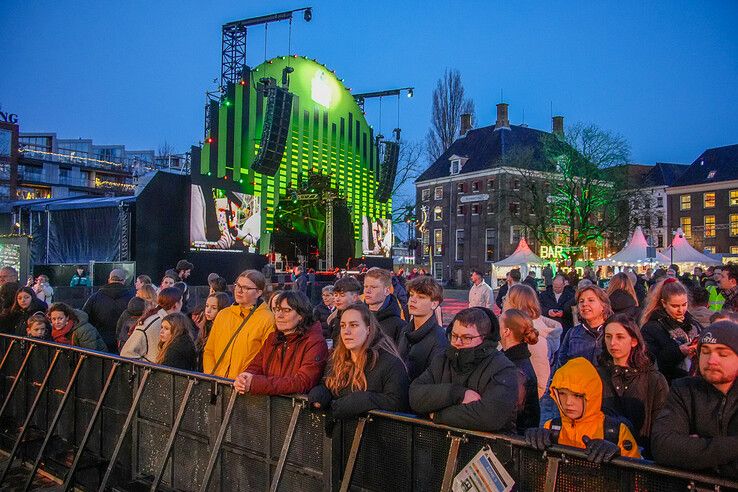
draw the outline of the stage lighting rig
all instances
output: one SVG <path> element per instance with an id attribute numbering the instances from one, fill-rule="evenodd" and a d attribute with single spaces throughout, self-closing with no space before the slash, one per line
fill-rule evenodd
<path id="1" fill-rule="evenodd" d="M 406 92 L 408 97 L 410 98 L 414 96 L 414 87 L 405 87 L 401 88 L 388 90 L 354 94 L 354 97 L 358 105 L 364 110 L 364 104 L 366 99 L 375 98 L 380 98 L 390 96 L 399 96 L 402 92 Z"/>

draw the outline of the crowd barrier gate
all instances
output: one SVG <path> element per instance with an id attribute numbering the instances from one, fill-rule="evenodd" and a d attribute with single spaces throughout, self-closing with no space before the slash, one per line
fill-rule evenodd
<path id="1" fill-rule="evenodd" d="M 378 491 L 449 491 L 454 476 L 483 446 L 490 446 L 522 491 L 612 491 L 738 490 L 737 482 L 657 466 L 650 462 L 619 459 L 601 466 L 588 462 L 581 451 L 556 446 L 544 453 L 528 448 L 520 437 L 482 433 L 437 425 L 411 415 L 377 411 L 357 420 L 334 422 L 308 407 L 303 396 L 262 397 L 235 393 L 228 379 L 127 360 L 117 356 L 9 335 L 0 335 L 0 451 L 0 490 L 11 485 L 19 490 L 31 490 L 41 474 L 59 483 L 61 491 L 77 487 L 87 490 L 275 491 L 280 490 L 319 491 L 373 490 Z M 24 484 L 10 483 L 21 477 Z"/>

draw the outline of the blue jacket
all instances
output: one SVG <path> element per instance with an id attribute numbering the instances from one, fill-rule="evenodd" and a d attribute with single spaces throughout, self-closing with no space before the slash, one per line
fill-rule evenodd
<path id="1" fill-rule="evenodd" d="M 595 367 L 599 366 L 598 358 L 602 351 L 602 334 L 605 324 L 593 330 L 580 323 L 566 332 L 562 341 L 558 354 L 557 367 L 561 367 L 571 359 L 582 357 L 588 360 Z"/>

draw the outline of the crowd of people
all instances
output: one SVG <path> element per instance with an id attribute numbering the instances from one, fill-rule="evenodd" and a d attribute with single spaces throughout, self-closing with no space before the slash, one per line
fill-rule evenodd
<path id="1" fill-rule="evenodd" d="M 267 395 L 306 393 L 310 405 L 336 419 L 357 417 L 371 410 L 411 412 L 436 423 L 473 430 L 519 434 L 540 451 L 556 444 L 584 449 L 591 462 L 607 461 L 617 456 L 654 459 L 658 463 L 688 470 L 698 470 L 738 480 L 738 407 L 738 264 L 680 275 L 676 267 L 645 272 L 625 271 L 612 275 L 606 288 L 600 288 L 597 272 L 558 274 L 544 270 L 542 282 L 513 268 L 497 292 L 485 282 L 483 271 L 472 271 L 469 307 L 459 311 L 445 328 L 440 313 L 445 289 L 430 276 L 370 268 L 358 276 L 344 275 L 321 289 L 318 305 L 311 305 L 306 271 L 296 267 L 290 290 L 276 290 L 259 270 L 245 270 L 234 280 L 232 291 L 218 274 L 208 276 L 209 293 L 202 305 L 190 305 L 187 280 L 194 265 L 182 259 L 155 287 L 146 275 L 137 276 L 134 289 L 126 287 L 126 272 L 113 269 L 106 284 L 89 297 L 80 311 L 58 301 L 48 305 L 34 288 L 18 286 L 17 272 L 9 267 L 0 268 L 0 329 L 5 332 L 116 353 L 123 357 L 231 378 L 237 392 Z M 82 286 L 83 271 L 72 281 Z"/>

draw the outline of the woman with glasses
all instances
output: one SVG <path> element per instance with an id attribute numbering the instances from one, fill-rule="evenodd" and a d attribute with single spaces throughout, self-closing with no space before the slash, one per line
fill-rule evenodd
<path id="1" fill-rule="evenodd" d="M 518 368 L 496 348 L 500 338 L 499 322 L 490 309 L 467 308 L 458 313 L 449 327 L 450 346 L 444 356 L 433 359 L 428 369 L 412 382 L 409 394 L 411 410 L 421 415 L 428 415 L 433 422 L 467 429 L 491 432 L 515 430 L 518 396 Z"/>
<path id="2" fill-rule="evenodd" d="M 261 348 L 268 335 L 274 330 L 274 316 L 262 299 L 266 283 L 264 275 L 256 270 L 246 270 L 239 275 L 234 284 L 235 304 L 221 310 L 216 317 L 203 353 L 203 372 L 233 379 L 246 369 Z"/>
<path id="3" fill-rule="evenodd" d="M 328 357 L 328 350 L 319 322 L 314 321 L 312 314 L 312 307 L 306 295 L 298 291 L 287 291 L 279 294 L 276 298 L 273 309 L 275 320 L 276 330 L 269 334 L 261 349 L 244 372 L 238 375 L 234 383 L 235 390 L 241 393 L 261 394 L 268 395 L 306 393 L 319 383 Z"/>
<path id="4" fill-rule="evenodd" d="M 365 303 L 354 303 L 345 308 L 340 319 L 340 335 L 335 342 L 335 346 L 324 382 L 312 390 L 309 395 L 309 402 L 313 407 L 330 411 L 334 418 L 349 418 L 362 415 L 371 410 L 406 411 L 407 406 L 409 380 L 405 366 L 393 342 L 381 329 L 374 315 Z"/>
<path id="5" fill-rule="evenodd" d="M 29 287 L 21 287 L 16 293 L 14 302 L 11 308 L 10 313 L 13 329 L 12 333 L 21 336 L 25 336 L 27 332 L 27 321 L 30 315 L 39 311 L 45 313 L 48 308 L 47 304 L 37 297 L 33 289 Z"/>

